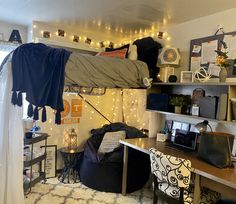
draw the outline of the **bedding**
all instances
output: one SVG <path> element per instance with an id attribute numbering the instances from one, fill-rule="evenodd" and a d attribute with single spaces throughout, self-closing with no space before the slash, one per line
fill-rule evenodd
<path id="1" fill-rule="evenodd" d="M 39 118 L 38 113 L 41 108 L 42 110 L 42 122 L 46 122 L 46 111 L 45 106 L 49 106 L 57 110 L 55 116 L 55 124 L 61 124 L 61 117 L 60 113 L 64 110 L 62 100 L 63 89 L 64 85 L 71 86 L 92 87 L 93 88 L 99 87 L 104 88 L 114 88 L 118 87 L 123 88 L 145 88 L 150 85 L 148 69 L 146 63 L 139 61 L 134 61 L 127 59 L 119 59 L 114 57 L 98 56 L 84 55 L 76 53 L 70 53 L 64 49 L 52 48 L 41 43 L 27 43 L 29 44 L 24 44 L 15 49 L 12 55 L 13 90 L 12 99 L 12 104 L 15 105 L 22 106 L 22 93 L 26 92 L 26 98 L 30 104 L 28 108 L 28 116 L 30 117 L 34 116 L 35 121 Z"/>
<path id="2" fill-rule="evenodd" d="M 126 50 L 129 51 L 130 45 L 131 44 L 127 44 L 120 47 L 116 48 L 114 48 L 106 47 L 105 50 L 105 52 L 115 51 L 124 49 L 128 49 Z M 128 52 L 126 52 L 125 58 L 128 58 Z"/>
<path id="3" fill-rule="evenodd" d="M 80 86 L 91 87 L 99 87 L 114 88 L 118 87 L 123 88 L 145 88 L 151 84 L 148 83 L 149 73 L 147 66 L 144 62 L 135 60 L 123 59 L 119 59 L 114 57 L 98 56 L 84 55 L 76 53 L 72 53 L 69 58 L 66 65 L 65 70 L 66 75 L 65 78 L 65 84 L 68 85 L 72 84 L 76 84 Z"/>
<path id="4" fill-rule="evenodd" d="M 120 50 L 127 49 L 127 51 L 125 57 L 126 58 L 127 58 L 131 60 L 136 60 L 138 59 L 137 46 L 133 44 L 127 44 L 120 47 L 116 48 L 105 48 L 105 52 L 116 51 Z"/>
<path id="5" fill-rule="evenodd" d="M 97 56 L 103 56 L 116 57 L 122 59 L 124 59 L 126 57 L 127 49 L 128 48 L 123 48 L 125 49 L 111 51 L 101 52 L 96 55 Z"/>

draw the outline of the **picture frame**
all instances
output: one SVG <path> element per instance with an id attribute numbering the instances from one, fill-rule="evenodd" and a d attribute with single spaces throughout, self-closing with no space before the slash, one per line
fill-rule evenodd
<path id="1" fill-rule="evenodd" d="M 79 43 L 79 36 L 75 35 L 73 37 L 73 42 L 78 43 Z"/>
<path id="2" fill-rule="evenodd" d="M 48 31 L 44 31 L 43 33 L 43 37 L 46 38 L 50 38 L 51 33 Z"/>
<path id="3" fill-rule="evenodd" d="M 56 177 L 57 163 L 57 145 L 49 145 L 45 146 L 40 146 L 40 148 L 46 148 L 46 152 L 47 156 L 46 159 L 46 178 L 52 178 Z M 42 164 L 42 169 L 44 169 L 45 159 Z"/>
<path id="4" fill-rule="evenodd" d="M 88 38 L 86 38 L 85 43 L 89 44 L 90 45 L 92 41 L 92 39 Z"/>
<path id="5" fill-rule="evenodd" d="M 181 71 L 181 75 L 180 82 L 183 83 L 192 83 L 193 81 L 193 72 L 191 71 Z"/>
<path id="6" fill-rule="evenodd" d="M 104 41 L 102 41 L 99 43 L 101 48 L 105 47 Z"/>
<path id="7" fill-rule="evenodd" d="M 58 36 L 63 37 L 65 36 L 65 31 L 61 29 L 58 29 Z"/>

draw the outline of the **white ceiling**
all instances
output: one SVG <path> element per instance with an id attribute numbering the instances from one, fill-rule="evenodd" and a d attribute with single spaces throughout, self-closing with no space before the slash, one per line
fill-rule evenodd
<path id="1" fill-rule="evenodd" d="M 79 29 L 87 29 L 96 30 L 100 25 L 107 28 L 104 32 L 109 32 L 116 30 L 123 31 L 119 33 L 129 33 L 146 29 L 157 28 L 166 24 L 175 24 L 212 14 L 218 12 L 236 7 L 236 0 L 0 0 L 0 20 L 11 22 L 23 25 L 30 25 L 34 21 L 39 21 L 51 23 L 65 27 L 71 27 Z"/>

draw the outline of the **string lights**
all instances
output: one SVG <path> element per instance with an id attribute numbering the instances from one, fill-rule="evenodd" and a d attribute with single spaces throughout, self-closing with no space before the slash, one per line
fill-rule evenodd
<path id="1" fill-rule="evenodd" d="M 153 26 L 148 30 L 146 29 L 142 30 L 142 29 L 131 31 L 131 30 L 128 32 L 130 37 L 125 40 L 121 40 L 120 42 L 113 42 L 109 40 L 103 40 L 105 39 L 100 40 L 94 39 L 88 36 L 78 35 L 77 33 L 71 34 L 65 32 L 64 30 L 60 29 L 54 32 L 44 31 L 42 30 L 40 31 L 41 37 L 48 38 L 58 37 L 63 38 L 67 41 L 78 44 L 78 43 L 82 43 L 86 44 L 90 47 L 92 48 L 99 49 L 106 47 L 113 47 L 115 48 L 127 44 L 134 42 L 136 40 L 144 38 L 150 36 L 154 38 L 156 37 L 160 39 L 162 39 L 166 41 L 170 41 L 171 39 L 170 35 L 167 32 L 159 31 Z M 113 30 L 116 32 L 124 33 L 123 29 L 117 27 Z M 110 31 L 112 34 L 112 29 L 111 27 L 106 25 L 103 29 Z M 38 29 L 39 26 L 35 25 L 33 25 L 33 29 Z M 98 23 L 98 27 L 101 27 L 101 23 L 102 22 Z"/>

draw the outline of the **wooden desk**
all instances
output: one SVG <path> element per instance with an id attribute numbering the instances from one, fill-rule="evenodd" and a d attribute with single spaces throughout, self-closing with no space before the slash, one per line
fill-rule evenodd
<path id="1" fill-rule="evenodd" d="M 120 143 L 124 145 L 124 158 L 122 188 L 122 194 L 125 195 L 126 193 L 127 163 L 128 165 L 128 147 L 133 148 L 142 152 L 149 154 L 149 149 L 153 147 L 165 154 L 173 155 L 174 156 L 179 157 L 190 160 L 192 164 L 192 172 L 195 173 L 195 180 L 194 199 L 194 203 L 199 203 L 200 193 L 200 185 L 203 185 L 213 190 L 220 192 L 224 195 L 231 198 L 236 199 L 236 167 L 232 168 L 228 168 L 220 169 L 201 160 L 196 157 L 196 153 L 192 152 L 182 152 L 165 146 L 165 143 L 159 142 L 156 141 L 156 138 L 137 138 L 133 139 L 128 139 L 120 140 Z"/>

